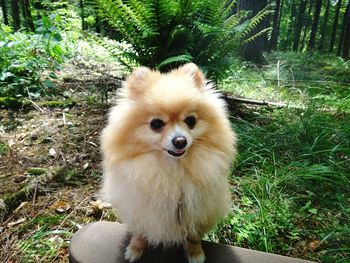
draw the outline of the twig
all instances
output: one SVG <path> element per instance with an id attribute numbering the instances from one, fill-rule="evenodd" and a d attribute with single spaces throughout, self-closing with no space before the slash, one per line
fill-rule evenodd
<path id="1" fill-rule="evenodd" d="M 80 206 L 88 199 L 92 197 L 90 195 L 88 196 L 81 201 L 69 214 L 65 217 L 61 223 L 56 229 L 57 229 L 61 228 L 67 219 L 79 208 L 80 208 Z M 85 193 L 84 191 L 83 196 Z"/>
<path id="2" fill-rule="evenodd" d="M 290 68 L 291 73 L 292 77 L 292 87 L 295 88 L 295 81 L 294 74 L 292 68 Z"/>
<path id="3" fill-rule="evenodd" d="M 28 184 L 15 193 L 4 198 L 3 201 L 5 203 L 5 207 L 3 210 L 0 206 L 0 214 L 4 213 L 5 217 L 17 207 L 22 202 L 20 201 L 28 200 L 32 195 L 36 190 L 36 193 L 37 197 L 40 193 L 39 183 L 46 183 L 50 182 L 54 180 L 56 176 L 60 174 L 60 168 L 56 168 L 51 170 L 50 170 L 42 175 L 38 176 L 35 180 L 31 180 Z"/>
<path id="4" fill-rule="evenodd" d="M 98 145 L 93 142 L 89 141 L 87 143 L 91 144 L 93 146 L 97 147 Z"/>
<path id="5" fill-rule="evenodd" d="M 63 113 L 63 123 L 65 127 L 66 125 L 66 119 L 64 111 Z"/>
<path id="6" fill-rule="evenodd" d="M 35 204 L 37 196 L 38 185 L 38 181 L 36 180 L 35 179 L 34 186 L 33 201 L 32 200 L 33 206 Z"/>
<path id="7" fill-rule="evenodd" d="M 26 89 L 28 96 L 29 100 L 33 99 L 32 98 L 32 97 L 29 90 L 27 86 L 26 85 Z"/>
<path id="8" fill-rule="evenodd" d="M 233 97 L 233 96 L 226 93 L 225 95 L 224 93 L 224 98 L 228 103 L 237 102 L 248 104 L 258 105 L 267 106 L 282 107 L 286 107 L 300 109 L 305 109 L 305 107 L 296 105 L 282 103 L 272 102 L 267 101 L 263 100 L 264 101 L 250 99 Z"/>
<path id="9" fill-rule="evenodd" d="M 42 113 L 44 113 L 44 110 L 38 105 L 33 101 L 31 99 L 27 99 L 33 104 L 34 108 L 35 108 Z"/>
<path id="10" fill-rule="evenodd" d="M 302 83 L 313 83 L 328 84 L 332 84 L 344 86 L 349 86 L 350 84 L 350 82 L 345 82 L 326 80 L 311 80 L 299 79 L 295 79 L 293 78 L 292 80 L 288 79 L 284 79 L 283 82 Z M 267 81 L 265 80 L 274 81 L 278 81 L 278 79 L 270 78 L 256 79 L 238 78 L 232 78 L 231 81 L 263 81 L 261 80 Z"/>

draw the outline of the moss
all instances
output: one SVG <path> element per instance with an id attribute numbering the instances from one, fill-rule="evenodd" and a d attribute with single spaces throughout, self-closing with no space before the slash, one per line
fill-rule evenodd
<path id="1" fill-rule="evenodd" d="M 63 168 L 59 167 L 55 167 L 49 170 L 41 168 L 36 168 L 30 171 L 36 171 L 36 172 L 45 170 L 45 173 L 41 174 L 34 178 L 22 188 L 18 191 L 14 193 L 4 194 L 6 195 L 2 198 L 4 205 L 3 209 L 0 205 L 0 216 L 2 212 L 5 217 L 10 214 L 13 210 L 21 204 L 21 202 L 28 200 L 32 197 L 34 192 L 37 191 L 36 195 L 40 195 L 44 192 L 38 183 L 45 183 L 45 185 L 49 185 L 52 181 L 56 180 L 57 176 L 62 173 Z M 32 169 L 34 168 L 29 168 Z"/>
<path id="2" fill-rule="evenodd" d="M 40 175 L 44 174 L 48 172 L 47 169 L 43 168 L 35 167 L 31 167 L 27 169 L 28 174 L 35 175 Z"/>
<path id="3" fill-rule="evenodd" d="M 80 173 L 75 169 L 64 168 L 60 170 L 55 179 L 55 181 L 60 183 L 64 183 L 68 185 L 75 185 L 73 186 L 79 185 L 83 182 L 82 174 Z"/>
<path id="4" fill-rule="evenodd" d="M 7 144 L 6 144 L 2 142 L 0 142 L 0 156 L 5 155 L 7 154 L 9 149 Z"/>
<path id="5" fill-rule="evenodd" d="M 4 108 L 9 109 L 7 108 L 14 109 L 21 109 L 26 104 L 23 100 L 11 97 L 0 97 L 0 108 Z"/>
<path id="6" fill-rule="evenodd" d="M 350 81 L 350 70 L 348 69 L 336 67 L 330 66 L 326 66 L 322 68 L 323 72 L 327 75 L 331 76 L 333 78 L 337 81 L 346 81 L 344 82 Z"/>
<path id="7" fill-rule="evenodd" d="M 22 109 L 30 109 L 34 107 L 32 103 L 28 100 L 23 99 L 19 99 L 12 97 L 0 97 L 0 108 L 13 109 L 17 110 Z M 71 107 L 75 105 L 76 105 L 76 101 L 69 99 L 65 100 L 61 100 L 63 101 L 56 100 L 44 101 L 40 101 L 36 102 L 37 105 L 41 107 L 54 108 L 60 107 L 62 108 Z"/>
<path id="8" fill-rule="evenodd" d="M 45 107 L 52 108 L 63 107 L 61 108 L 71 107 L 77 104 L 76 103 L 76 102 L 70 99 L 66 99 L 68 100 L 57 101 L 59 100 L 45 101 L 41 101 L 37 103 L 40 107 Z"/>

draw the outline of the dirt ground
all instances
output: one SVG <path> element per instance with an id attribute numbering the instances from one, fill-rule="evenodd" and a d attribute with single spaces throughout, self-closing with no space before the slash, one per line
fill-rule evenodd
<path id="1" fill-rule="evenodd" d="M 67 261 L 69 238 L 84 224 L 98 220 L 116 220 L 115 216 L 107 204 L 100 201 L 98 192 L 101 179 L 101 159 L 99 147 L 99 135 L 106 122 L 107 111 L 110 106 L 106 101 L 106 95 L 113 85 L 99 86 L 87 79 L 81 80 L 66 78 L 60 85 L 60 93 L 57 97 L 53 98 L 55 102 L 47 107 L 36 106 L 24 111 L 18 110 L 0 109 L 0 262 L 63 262 Z M 69 100 L 75 103 L 64 103 Z M 99 79 L 96 83 L 104 83 Z"/>

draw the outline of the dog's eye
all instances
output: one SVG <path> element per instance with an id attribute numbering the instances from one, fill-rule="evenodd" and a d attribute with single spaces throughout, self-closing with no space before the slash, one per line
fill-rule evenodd
<path id="1" fill-rule="evenodd" d="M 165 126 L 165 122 L 163 120 L 159 119 L 155 118 L 157 119 L 153 119 L 150 123 L 151 130 L 152 128 L 155 131 L 160 132 L 163 127 Z"/>
<path id="2" fill-rule="evenodd" d="M 184 121 L 190 129 L 193 129 L 196 123 L 196 118 L 193 116 L 190 116 L 186 117 Z"/>

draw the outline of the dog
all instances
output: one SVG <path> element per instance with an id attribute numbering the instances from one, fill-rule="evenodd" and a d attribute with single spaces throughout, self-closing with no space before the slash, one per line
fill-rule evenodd
<path id="1" fill-rule="evenodd" d="M 225 102 L 195 63 L 189 63 L 167 73 L 161 73 L 145 67 L 136 68 L 126 80 L 120 90 L 116 105 L 110 111 L 107 125 L 102 132 L 101 141 L 104 174 L 102 188 L 102 197 L 114 207 L 122 222 L 126 223 L 132 236 L 124 255 L 129 262 L 137 261 L 148 246 L 169 245 L 183 245 L 189 263 L 201 263 L 206 260 L 201 244 L 202 237 L 221 219 L 230 211 L 231 197 L 227 177 L 236 152 L 236 137 L 229 121 Z"/>

